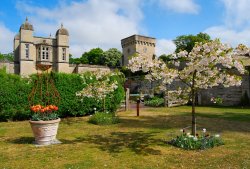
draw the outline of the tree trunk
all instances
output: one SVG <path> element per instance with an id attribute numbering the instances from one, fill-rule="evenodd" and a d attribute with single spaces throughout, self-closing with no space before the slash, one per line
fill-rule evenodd
<path id="1" fill-rule="evenodd" d="M 192 81 L 192 86 L 191 90 L 192 98 L 192 135 L 195 136 L 196 134 L 196 123 L 195 108 L 195 94 L 196 96 L 195 88 L 195 84 L 196 70 L 195 70 L 193 74 Z"/>
<path id="2" fill-rule="evenodd" d="M 103 113 L 107 113 L 105 111 L 106 108 L 105 107 L 105 98 L 104 96 L 103 103 Z"/>

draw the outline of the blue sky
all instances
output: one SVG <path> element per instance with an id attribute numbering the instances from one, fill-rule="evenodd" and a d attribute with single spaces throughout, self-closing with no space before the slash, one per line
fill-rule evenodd
<path id="1" fill-rule="evenodd" d="M 174 51 L 175 47 L 172 40 L 181 35 L 194 34 L 201 32 L 206 32 L 213 38 L 220 38 L 223 42 L 228 43 L 234 46 L 240 43 L 250 46 L 250 0 L 72 0 L 0 0 L 0 53 L 7 53 L 12 51 L 14 34 L 17 34 L 20 26 L 25 20 L 27 15 L 30 23 L 33 24 L 35 31 L 34 36 L 49 36 L 50 32 L 54 36 L 56 31 L 62 23 L 69 32 L 70 36 L 70 51 L 75 57 L 79 57 L 82 53 L 96 47 L 100 47 L 105 50 L 114 47 L 121 49 L 120 40 L 121 39 L 134 34 L 140 34 L 157 38 L 157 43 L 156 54 L 171 53 Z"/>

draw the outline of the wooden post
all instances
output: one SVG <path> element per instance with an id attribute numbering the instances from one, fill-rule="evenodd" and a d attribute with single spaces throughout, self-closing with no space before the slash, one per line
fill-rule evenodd
<path id="1" fill-rule="evenodd" d="M 139 112 L 140 100 L 141 99 L 137 98 L 137 116 L 139 116 Z"/>
<path id="2" fill-rule="evenodd" d="M 125 101 L 125 111 L 129 111 L 130 107 L 129 102 L 130 93 L 130 89 L 128 88 L 126 88 L 126 94 L 125 98 L 126 96 Z"/>

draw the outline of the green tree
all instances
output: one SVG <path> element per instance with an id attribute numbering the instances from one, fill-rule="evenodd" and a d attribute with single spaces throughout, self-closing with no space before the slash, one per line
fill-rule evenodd
<path id="1" fill-rule="evenodd" d="M 159 59 L 166 63 L 167 63 L 172 60 L 172 58 L 171 60 L 172 55 L 169 55 L 163 54 L 159 56 Z"/>
<path id="2" fill-rule="evenodd" d="M 181 51 L 185 50 L 189 53 L 193 48 L 194 47 L 196 42 L 207 42 L 211 40 L 210 36 L 208 34 L 204 33 L 200 33 L 196 35 L 182 35 L 177 37 L 177 38 L 173 40 L 176 46 L 176 48 L 175 52 L 177 52 L 177 53 Z"/>
<path id="3" fill-rule="evenodd" d="M 95 49 L 91 49 L 89 52 L 85 52 L 80 59 L 81 59 L 81 63 L 83 63 L 87 61 L 88 59 L 88 63 L 91 64 L 98 65 L 102 65 L 104 64 L 103 59 L 103 50 L 100 48 L 93 48 Z"/>
<path id="4" fill-rule="evenodd" d="M 73 54 L 69 54 L 69 63 L 72 64 L 80 64 L 81 63 L 80 58 L 75 58 L 71 55 Z"/>
<path id="5" fill-rule="evenodd" d="M 112 67 L 119 66 L 120 64 L 120 62 L 119 62 L 122 56 L 122 54 L 119 50 L 115 48 L 112 48 L 108 50 L 103 53 L 104 64 L 110 66 L 108 67 Z"/>
<path id="6" fill-rule="evenodd" d="M 3 54 L 0 53 L 0 61 L 8 61 L 13 62 L 14 61 L 14 57 L 13 53 Z"/>
<path id="7" fill-rule="evenodd" d="M 89 64 L 88 56 L 88 52 L 84 52 L 86 53 L 82 54 L 81 58 L 79 58 L 80 63 L 85 64 Z"/>

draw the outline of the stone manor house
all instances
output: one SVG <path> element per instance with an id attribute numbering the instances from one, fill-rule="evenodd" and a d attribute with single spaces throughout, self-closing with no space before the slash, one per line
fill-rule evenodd
<path id="1" fill-rule="evenodd" d="M 14 62 L 0 62 L 0 68 L 5 66 L 8 73 L 13 73 L 18 74 L 22 76 L 27 76 L 35 73 L 40 70 L 38 65 L 48 65 L 52 67 L 50 69 L 56 72 L 73 73 L 80 73 L 86 71 L 96 70 L 98 69 L 109 70 L 109 68 L 105 66 L 96 65 L 78 64 L 80 65 L 73 64 L 69 64 L 69 34 L 68 30 L 62 26 L 56 31 L 55 38 L 50 35 L 49 37 L 41 37 L 33 36 L 34 30 L 33 25 L 29 23 L 27 17 L 26 20 L 20 27 L 19 32 L 14 38 Z M 126 66 L 128 63 L 129 56 L 133 55 L 135 53 L 139 53 L 148 56 L 151 60 L 155 52 L 155 48 L 156 42 L 155 38 L 148 37 L 139 35 L 132 35 L 132 36 L 122 39 L 121 43 L 123 51 L 123 56 L 121 61 L 121 65 Z"/>
<path id="2" fill-rule="evenodd" d="M 48 65 L 50 69 L 56 72 L 73 73 L 79 73 L 87 71 L 93 71 L 98 69 L 107 70 L 111 70 L 105 66 L 81 64 L 78 65 L 74 64 L 69 64 L 69 34 L 68 30 L 62 26 L 56 31 L 55 37 L 50 36 L 48 37 L 41 37 L 33 36 L 34 30 L 33 25 L 29 23 L 27 17 L 26 20 L 20 27 L 19 32 L 14 38 L 14 62 L 0 62 L 0 68 L 5 67 L 8 73 L 14 73 L 23 76 L 27 76 L 38 72 L 40 67 L 37 65 Z M 240 102 L 242 97 L 246 92 L 250 97 L 250 78 L 249 74 L 244 74 L 242 84 L 240 87 L 234 87 L 224 88 L 222 86 L 202 91 L 198 97 L 198 103 L 204 105 L 211 104 L 210 97 L 222 97 L 224 105 L 238 105 Z M 136 53 L 147 56 L 150 60 L 154 57 L 155 53 L 156 40 L 155 38 L 138 35 L 133 35 L 121 40 L 123 56 L 121 61 L 121 65 L 126 66 L 130 56 Z M 133 80 L 129 87 L 132 88 L 137 86 L 140 90 L 146 88 L 151 89 L 153 86 L 142 81 L 140 79 L 136 80 Z M 239 56 L 239 59 L 242 60 L 248 71 L 250 71 L 250 54 L 246 56 Z"/>
<path id="3" fill-rule="evenodd" d="M 50 36 L 48 37 L 41 37 L 33 36 L 34 30 L 33 25 L 29 23 L 27 17 L 26 20 L 20 27 L 19 32 L 14 38 L 14 62 L 0 62 L 0 68 L 5 66 L 8 73 L 13 73 L 18 74 L 22 76 L 27 76 L 38 72 L 40 68 L 36 65 L 48 65 L 51 67 L 50 69 L 56 72 L 73 73 L 80 73 L 89 70 L 89 71 L 99 69 L 109 70 L 109 68 L 104 66 L 94 65 L 87 65 L 81 64 L 79 65 L 69 64 L 69 34 L 68 30 L 62 26 L 56 31 L 55 38 Z"/>

